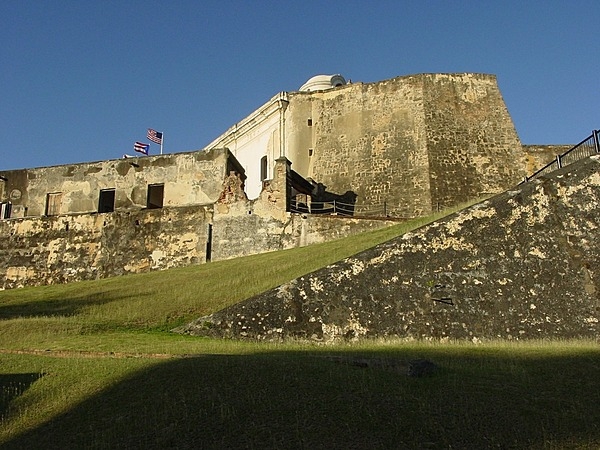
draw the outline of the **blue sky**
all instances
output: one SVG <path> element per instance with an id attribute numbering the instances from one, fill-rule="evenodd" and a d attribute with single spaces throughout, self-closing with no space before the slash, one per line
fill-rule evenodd
<path id="1" fill-rule="evenodd" d="M 134 140 L 148 142 L 145 136 L 149 127 L 165 133 L 165 153 L 200 149 L 280 91 L 293 91 L 315 74 L 340 73 L 354 82 L 370 82 L 419 73 L 479 72 L 495 74 L 520 138 L 524 144 L 575 144 L 600 126 L 600 2 L 595 0 L 557 1 L 431 1 L 259 1 L 46 0 L 0 1 L 0 121 L 2 128 L 0 170 L 53 165 L 118 158 L 132 151 Z M 160 148 L 153 143 L 150 153 L 157 154 Z"/>

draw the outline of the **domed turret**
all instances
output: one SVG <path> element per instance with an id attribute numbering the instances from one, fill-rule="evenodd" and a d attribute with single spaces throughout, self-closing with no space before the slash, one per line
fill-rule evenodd
<path id="1" fill-rule="evenodd" d="M 332 75 L 316 75 L 311 78 L 299 88 L 299 91 L 307 92 L 314 91 L 318 91 L 331 89 L 335 87 L 346 85 L 347 83 L 343 76 L 339 74 Z"/>

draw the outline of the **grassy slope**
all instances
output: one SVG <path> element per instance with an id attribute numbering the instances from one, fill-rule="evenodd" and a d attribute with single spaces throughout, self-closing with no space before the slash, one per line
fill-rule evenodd
<path id="1" fill-rule="evenodd" d="M 166 330 L 306 273 L 406 231 L 405 225 L 327 244 L 174 270 L 90 282 L 0 292 L 0 371 L 0 445 L 10 448 L 61 448 L 510 448 L 600 448 L 599 380 L 600 352 L 594 342 L 506 344 L 500 343 L 481 345 L 378 342 L 321 348 L 297 343 L 281 345 L 203 339 L 169 334 Z M 415 379 L 393 370 L 337 364 L 326 355 L 349 355 L 405 361 L 415 358 L 429 358 L 442 368 L 433 378 Z M 16 354 L 35 350 L 43 354 Z"/>

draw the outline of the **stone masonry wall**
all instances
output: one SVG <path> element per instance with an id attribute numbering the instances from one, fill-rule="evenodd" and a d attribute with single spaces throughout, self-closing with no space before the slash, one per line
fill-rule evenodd
<path id="1" fill-rule="evenodd" d="M 311 117 L 314 149 L 309 164 L 308 173 L 304 174 L 300 158 L 290 154 L 295 170 L 323 183 L 330 191 L 337 192 L 353 191 L 358 194 L 358 204 L 381 205 L 388 201 L 390 212 L 399 217 L 412 217 L 426 214 L 432 210 L 429 187 L 429 167 L 424 130 L 422 81 L 417 77 L 405 77 L 398 79 L 366 84 L 358 83 L 319 93 L 290 93 L 287 126 L 294 127 L 290 133 L 289 144 L 292 152 L 302 136 L 299 128 L 306 127 L 306 117 Z"/>
<path id="2" fill-rule="evenodd" d="M 213 261 L 318 243 L 390 225 L 395 222 L 384 220 L 369 220 L 330 216 L 306 216 L 286 212 L 288 160 L 282 159 L 277 162 L 274 179 L 269 182 L 257 200 L 249 201 L 243 191 L 241 177 L 233 171 L 221 186 L 221 195 L 215 204 L 150 209 L 124 210 L 109 213 L 87 213 L 0 220 L 0 273 L 0 290 L 30 285 L 54 284 L 107 277 L 205 263 L 209 246 Z"/>
<path id="3" fill-rule="evenodd" d="M 286 249 L 324 242 L 391 225 L 396 223 L 390 220 L 372 220 L 338 216 L 293 214 L 286 211 L 286 201 L 288 193 L 287 173 L 290 169 L 288 160 L 278 158 L 274 171 L 273 179 L 266 183 L 258 199 L 249 201 L 241 190 L 241 184 L 233 173 L 225 183 L 227 195 L 222 195 L 214 209 L 212 244 L 212 260 L 228 259 L 253 254 Z"/>
<path id="4" fill-rule="evenodd" d="M 523 145 L 523 150 L 525 154 L 526 175 L 529 176 L 556 159 L 556 156 L 562 154 L 571 149 L 575 145 Z"/>
<path id="5" fill-rule="evenodd" d="M 431 74 L 423 76 L 424 109 L 432 204 L 436 207 L 450 207 L 492 193 L 498 193 L 518 183 L 524 176 L 524 160 L 521 144 L 497 84 L 496 76 L 483 74 Z"/>
<path id="6" fill-rule="evenodd" d="M 187 207 L 115 212 L 106 214 L 81 214 L 6 220 L 0 221 L 0 272 L 0 289 L 93 279 L 201 263 L 205 261 L 208 225 L 212 216 L 212 205 Z"/>
<path id="7" fill-rule="evenodd" d="M 525 175 L 522 147 L 494 76 L 485 74 L 418 74 L 372 83 L 357 83 L 322 92 L 308 93 L 290 93 L 287 120 L 289 158 L 298 172 L 321 182 L 333 191 L 353 190 L 358 196 L 358 204 L 381 205 L 385 202 L 389 211 L 397 217 L 412 217 L 425 215 L 441 207 L 453 206 L 485 194 L 500 192 L 518 183 Z"/>
<path id="8" fill-rule="evenodd" d="M 242 256 L 298 247 L 324 242 L 392 225 L 397 223 L 389 220 L 382 220 L 356 219 L 348 217 L 293 214 L 289 213 L 282 219 L 258 213 L 253 202 L 241 203 L 230 205 L 230 214 L 215 217 L 213 232 L 212 261 L 229 259 Z"/>
<path id="9" fill-rule="evenodd" d="M 13 217 L 45 215 L 46 197 L 48 193 L 62 192 L 60 214 L 94 212 L 98 210 L 99 193 L 101 189 L 115 189 L 115 210 L 146 207 L 147 185 L 157 183 L 164 184 L 164 206 L 182 206 L 215 202 L 220 193 L 222 181 L 226 174 L 228 149 L 214 149 L 207 152 L 193 152 L 124 159 L 0 172 L 6 180 L 5 197 L 13 203 Z"/>
<path id="10" fill-rule="evenodd" d="M 597 337 L 600 325 L 600 248 L 597 243 L 600 226 L 600 157 L 595 156 L 566 167 L 553 174 L 521 185 L 465 210 L 286 284 L 209 316 L 201 318 L 177 331 L 189 334 L 275 340 L 301 338 L 323 341 L 364 337 L 395 337 L 411 339 L 452 339 L 463 340 Z"/>

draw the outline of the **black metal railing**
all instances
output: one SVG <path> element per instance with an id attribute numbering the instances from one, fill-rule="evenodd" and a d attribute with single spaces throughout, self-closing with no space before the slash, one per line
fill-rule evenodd
<path id="1" fill-rule="evenodd" d="M 522 183 L 527 182 L 531 180 L 547 174 L 580 160 L 596 154 L 600 154 L 599 130 L 594 130 L 591 135 L 587 137 L 582 141 L 564 153 L 556 156 L 555 160 L 554 160 L 531 175 L 525 178 Z"/>
<path id="2" fill-rule="evenodd" d="M 299 202 L 293 199 L 290 206 L 290 212 L 295 213 L 324 214 L 336 214 L 350 216 L 356 215 L 356 205 L 335 200 L 328 202 L 320 202 L 310 201 L 309 203 Z"/>
<path id="3" fill-rule="evenodd" d="M 290 207 L 290 212 L 294 213 L 315 214 L 328 214 L 358 217 L 404 219 L 413 217 L 412 215 L 400 214 L 399 211 L 404 210 L 398 205 L 394 206 L 386 202 L 374 204 L 370 203 L 366 204 L 354 204 L 335 200 L 327 202 L 319 202 L 311 201 L 308 204 L 304 202 L 296 201 L 292 199 Z"/>

